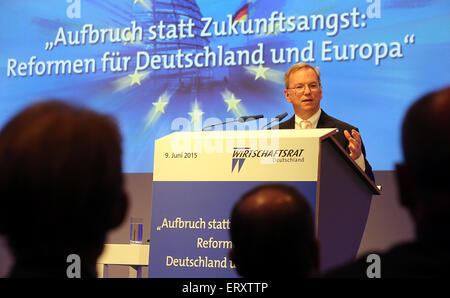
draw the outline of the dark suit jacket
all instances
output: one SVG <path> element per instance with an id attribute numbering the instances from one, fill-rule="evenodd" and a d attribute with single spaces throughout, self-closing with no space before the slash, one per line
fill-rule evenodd
<path id="1" fill-rule="evenodd" d="M 322 110 L 317 126 L 317 128 L 338 128 L 339 132 L 334 135 L 336 139 L 347 152 L 350 153 L 348 147 L 349 143 L 344 134 L 344 130 L 348 130 L 350 133 L 352 129 L 354 129 L 359 132 L 358 128 L 332 117 L 327 114 Z M 286 121 L 281 123 L 277 126 L 272 127 L 271 129 L 295 129 L 295 115 Z M 365 173 L 374 181 L 375 181 L 371 166 L 367 160 L 365 148 L 363 142 L 361 148 L 361 149 L 365 159 L 365 166 L 366 168 Z"/>

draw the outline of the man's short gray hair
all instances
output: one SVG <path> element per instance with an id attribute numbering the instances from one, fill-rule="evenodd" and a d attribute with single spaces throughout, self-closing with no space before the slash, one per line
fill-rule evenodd
<path id="1" fill-rule="evenodd" d="M 320 83 L 321 85 L 320 72 L 320 71 L 318 67 L 314 67 L 307 63 L 300 62 L 291 66 L 286 72 L 284 76 L 284 80 L 285 88 L 288 89 L 289 87 L 289 78 L 291 74 L 292 73 L 302 68 L 310 68 L 314 70 L 318 78 L 319 85 Z"/>

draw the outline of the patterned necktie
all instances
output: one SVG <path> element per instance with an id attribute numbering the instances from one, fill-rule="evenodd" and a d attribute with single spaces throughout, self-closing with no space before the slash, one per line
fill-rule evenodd
<path id="1" fill-rule="evenodd" d="M 301 121 L 300 124 L 301 128 L 304 129 L 310 129 L 312 125 L 312 123 L 311 122 L 306 120 L 307 121 Z"/>

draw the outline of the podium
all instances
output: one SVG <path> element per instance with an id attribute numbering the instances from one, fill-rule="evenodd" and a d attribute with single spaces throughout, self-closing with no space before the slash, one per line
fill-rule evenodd
<path id="1" fill-rule="evenodd" d="M 321 244 L 321 271 L 326 270 L 354 259 L 359 247 L 369 212 L 372 195 L 380 193 L 377 187 L 348 155 L 333 136 L 337 130 L 327 129 L 293 130 L 176 132 L 155 141 L 155 147 L 149 265 L 149 278 L 191 278 L 238 277 L 228 253 L 232 245 L 229 234 L 231 209 L 243 193 L 260 184 L 274 182 L 292 185 L 305 195 L 312 209 L 315 220 L 315 234 Z"/>

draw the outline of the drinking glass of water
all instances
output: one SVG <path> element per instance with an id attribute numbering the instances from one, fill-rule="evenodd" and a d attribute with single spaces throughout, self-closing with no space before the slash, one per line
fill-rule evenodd
<path id="1" fill-rule="evenodd" d="M 143 219 L 141 218 L 135 217 L 131 217 L 130 220 L 130 244 L 142 244 L 143 226 Z"/>

